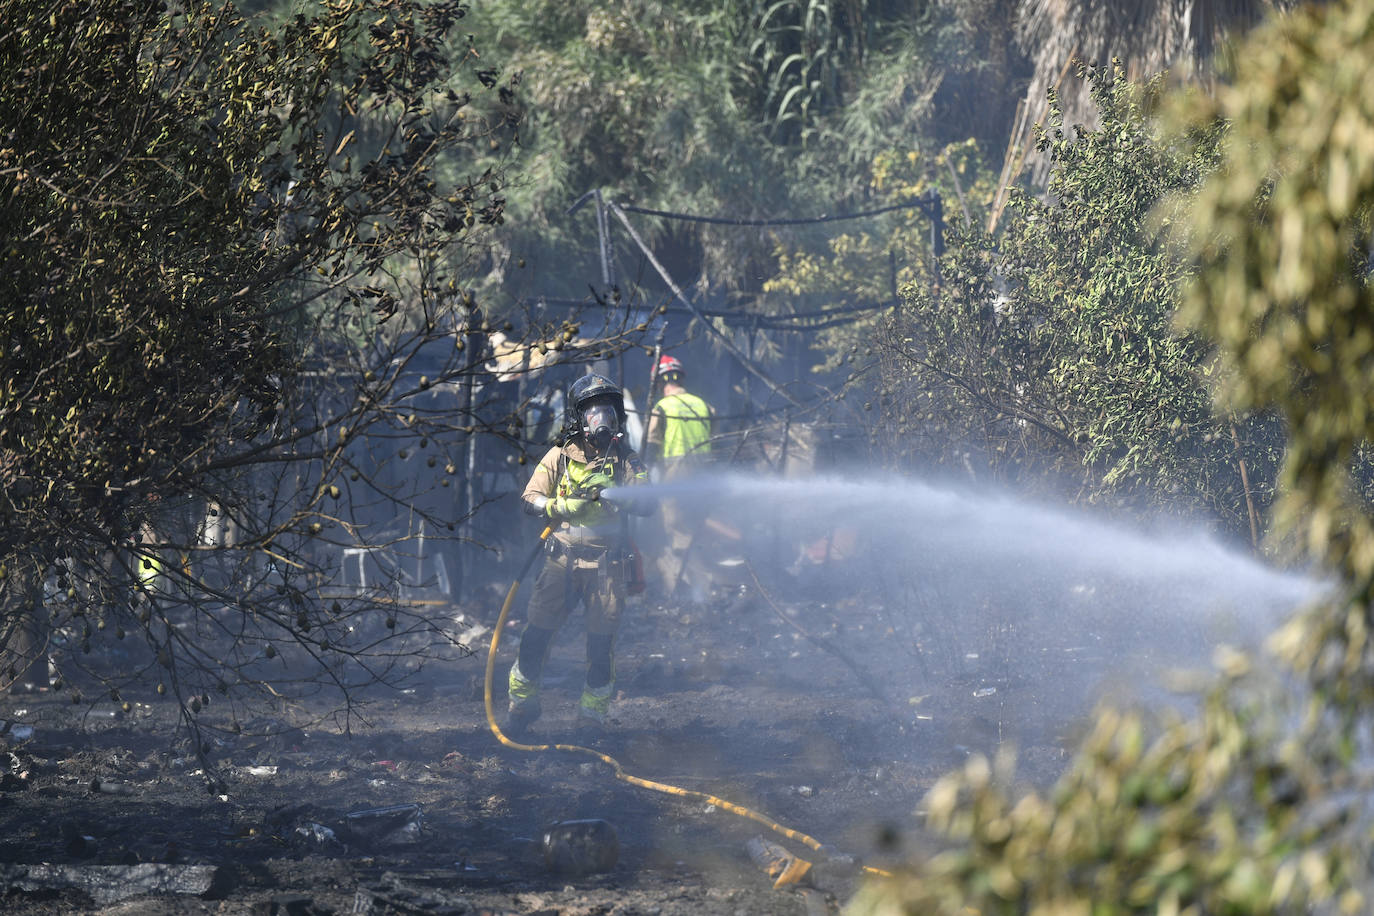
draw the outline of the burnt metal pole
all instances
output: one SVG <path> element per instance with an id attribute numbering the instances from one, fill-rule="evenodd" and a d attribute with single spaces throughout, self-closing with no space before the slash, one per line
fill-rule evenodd
<path id="1" fill-rule="evenodd" d="M 464 535 L 470 540 L 475 500 L 474 480 L 477 461 L 476 450 L 476 424 L 474 414 L 475 390 L 477 371 L 480 366 L 485 343 L 481 331 L 483 321 L 481 309 L 474 306 L 465 319 L 460 333 L 467 339 L 463 341 L 465 352 L 469 354 L 470 368 L 464 375 L 460 396 L 459 413 L 464 429 L 464 437 L 461 464 L 463 471 L 462 481 L 458 489 L 458 502 L 459 535 L 453 596 L 456 600 L 468 585 L 467 549 L 464 543 Z"/>
<path id="2" fill-rule="evenodd" d="M 933 255 L 933 289 L 935 302 L 938 308 L 941 296 L 943 281 L 940 260 L 945 252 L 944 235 L 944 222 L 942 201 L 938 193 L 932 188 L 928 193 L 929 208 L 927 212 L 931 221 L 931 248 Z"/>
<path id="3" fill-rule="evenodd" d="M 620 207 L 612 201 L 607 203 L 608 209 L 622 224 L 649 263 L 664 281 L 674 295 L 698 320 L 706 331 L 716 336 L 725 350 L 737 360 L 745 370 L 759 378 L 769 389 L 794 406 L 803 406 L 784 389 L 776 383 L 745 354 L 733 340 L 705 317 L 698 306 L 689 299 L 656 257 L 651 249 L 629 221 Z"/>
<path id="4" fill-rule="evenodd" d="M 603 285 L 608 294 L 617 287 L 614 269 L 612 244 L 609 233 L 609 225 L 606 215 L 606 205 L 600 189 L 595 192 L 596 212 L 600 260 Z"/>
<path id="5" fill-rule="evenodd" d="M 893 310 L 895 314 L 900 314 L 901 310 L 901 301 L 898 281 L 897 258 L 896 246 L 889 247 L 889 272 L 890 284 L 894 302 Z"/>
<path id="6" fill-rule="evenodd" d="M 942 199 L 936 190 L 932 189 L 928 193 L 930 208 L 928 212 L 931 220 L 931 242 L 932 250 L 936 258 L 942 257 L 945 249 L 944 238 L 944 223 Z"/>
<path id="7" fill-rule="evenodd" d="M 594 189 L 583 194 L 566 211 L 566 216 L 571 216 L 589 201 L 594 201 L 598 238 L 598 249 L 602 280 L 604 288 L 607 293 L 615 289 L 617 281 L 614 268 L 613 249 L 607 216 L 608 203 L 600 189 Z"/>

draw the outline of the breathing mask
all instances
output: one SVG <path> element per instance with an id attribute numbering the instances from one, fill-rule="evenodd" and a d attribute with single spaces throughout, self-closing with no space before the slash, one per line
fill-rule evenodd
<path id="1" fill-rule="evenodd" d="M 583 435 L 599 451 L 605 451 L 620 434 L 617 412 L 614 405 L 608 401 L 596 400 L 582 408 L 580 417 Z"/>

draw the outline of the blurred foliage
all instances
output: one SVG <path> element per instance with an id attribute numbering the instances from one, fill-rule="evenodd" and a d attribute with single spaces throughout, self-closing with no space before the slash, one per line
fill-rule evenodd
<path id="1" fill-rule="evenodd" d="M 1194 119 L 1217 117 L 1232 121 L 1225 180 L 1209 183 L 1195 201 L 1190 245 L 1203 268 L 1184 305 L 1181 319 L 1220 341 L 1228 365 L 1226 395 L 1239 409 L 1276 408 L 1287 418 L 1291 434 L 1282 474 L 1279 522 L 1301 533 L 1309 554 L 1341 573 L 1349 587 L 1349 605 L 1314 614 L 1286 643 L 1296 662 L 1333 698 L 1364 708 L 1370 699 L 1374 665 L 1368 641 L 1370 602 L 1374 595 L 1374 522 L 1350 476 L 1351 463 L 1365 457 L 1374 430 L 1374 293 L 1370 290 L 1371 212 L 1374 208 L 1374 105 L 1367 88 L 1374 71 L 1374 3 L 1353 0 L 1305 12 L 1267 28 L 1238 60 L 1236 80 L 1212 98 L 1191 98 L 1183 114 Z"/>
<path id="2" fill-rule="evenodd" d="M 1368 283 L 1368 217 L 1374 196 L 1374 115 L 1366 88 L 1374 55 L 1374 3 L 1350 0 L 1305 10 L 1259 29 L 1238 51 L 1235 78 L 1213 98 L 1190 97 L 1172 105 L 1210 159 L 1217 119 L 1227 124 L 1219 167 L 1208 174 L 1178 235 L 1198 259 L 1180 315 L 1218 343 L 1228 402 L 1233 409 L 1277 410 L 1288 432 L 1279 523 L 1301 532 L 1312 553 L 1340 576 L 1338 594 L 1284 628 L 1272 644 L 1307 676 L 1311 690 L 1296 689 L 1286 674 L 1263 679 L 1243 656 L 1224 652 L 1217 661 L 1227 678 L 1211 692 L 1198 719 L 1166 725 L 1104 711 L 1070 771 L 1047 797 L 1015 796 L 1007 774 L 979 761 L 941 783 L 931 794 L 929 818 L 951 847 L 896 880 L 868 885 L 849 913 L 1360 913 L 1369 911 L 1369 795 L 1366 730 L 1370 694 L 1369 612 L 1374 576 L 1374 532 L 1349 483 L 1350 464 L 1370 437 L 1370 365 L 1374 318 Z M 1177 214 L 1176 201 L 1164 204 L 1160 222 Z"/>
<path id="3" fill-rule="evenodd" d="M 1209 345 L 1172 327 L 1179 287 L 1191 270 L 1151 229 L 1150 213 L 1164 200 L 1191 194 L 1216 167 L 1219 127 L 1198 128 L 1185 143 L 1159 134 L 1149 114 L 1159 100 L 1161 81 L 1135 86 L 1107 68 L 1083 71 L 1102 110 L 1100 129 L 1066 129 L 1056 111 L 1040 141 L 1055 163 L 1046 200 L 1014 193 L 998 239 L 973 228 L 956 231 L 941 268 L 944 286 L 919 282 L 906 287 L 907 302 L 877 351 L 883 361 L 881 406 L 893 450 L 912 449 L 906 460 L 965 467 L 981 478 L 1036 485 L 1046 477 L 1069 489 L 1079 500 L 1160 508 L 1218 519 L 1236 536 L 1249 534 L 1250 504 L 1261 515 L 1270 503 L 1280 444 L 1278 426 L 1270 419 L 1213 416 L 1209 388 L 1214 362 Z M 1250 487 L 1248 498 L 1238 464 L 1243 458 Z"/>

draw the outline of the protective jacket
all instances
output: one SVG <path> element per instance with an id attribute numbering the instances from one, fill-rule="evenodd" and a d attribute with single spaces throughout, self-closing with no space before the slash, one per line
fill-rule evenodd
<path id="1" fill-rule="evenodd" d="M 590 457 L 582 439 L 578 437 L 549 450 L 539 463 L 522 493 L 522 506 L 527 513 L 541 516 L 549 500 L 578 495 L 583 480 L 594 474 L 605 475 L 616 488 L 648 482 L 647 474 L 636 452 L 618 441 L 605 456 Z M 620 546 L 623 534 L 620 515 L 621 508 L 607 501 L 591 500 L 573 519 L 559 520 L 552 536 L 573 560 L 576 568 L 597 568 L 608 549 Z M 652 511 L 646 507 L 635 514 Z"/>
<path id="2" fill-rule="evenodd" d="M 682 390 L 659 399 L 653 411 L 662 416 L 662 443 L 661 456 L 666 460 L 692 455 L 703 456 L 710 452 L 711 421 L 712 415 L 711 408 L 702 398 Z"/>

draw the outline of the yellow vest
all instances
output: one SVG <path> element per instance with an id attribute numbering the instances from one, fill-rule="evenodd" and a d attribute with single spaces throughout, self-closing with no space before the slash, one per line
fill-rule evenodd
<path id="1" fill-rule="evenodd" d="M 664 415 L 664 423 L 662 457 L 675 458 L 690 454 L 703 455 L 710 452 L 710 409 L 706 402 L 698 396 L 685 392 L 680 392 L 663 397 L 654 408 Z"/>
<path id="2" fill-rule="evenodd" d="M 634 476 L 623 460 L 614 457 L 604 463 L 599 460 L 584 462 L 574 460 L 564 453 L 564 469 L 557 485 L 557 496 L 566 497 L 578 490 L 593 471 L 599 471 L 609 476 L 615 486 L 624 486 L 629 484 L 628 478 Z M 576 522 L 569 522 L 580 527 L 595 528 L 609 521 L 610 512 L 600 500 L 593 502 L 578 514 Z"/>

